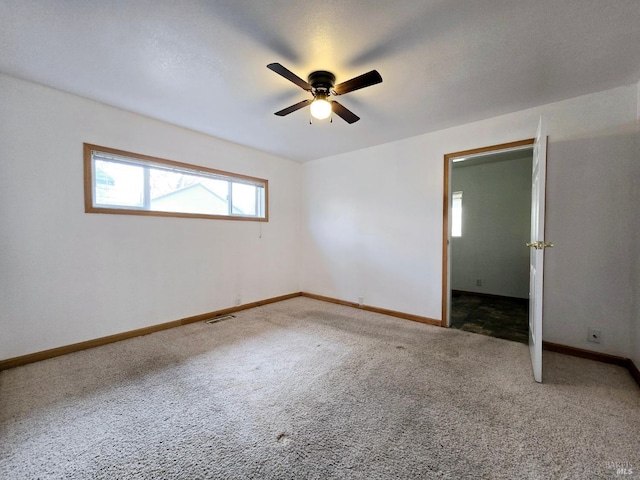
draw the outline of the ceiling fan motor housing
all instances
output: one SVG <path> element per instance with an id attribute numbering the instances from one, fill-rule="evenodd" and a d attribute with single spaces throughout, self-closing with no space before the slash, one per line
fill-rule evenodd
<path id="1" fill-rule="evenodd" d="M 325 71 L 315 71 L 308 75 L 308 82 L 313 88 L 314 93 L 323 93 L 327 95 L 331 92 L 330 91 L 334 86 L 336 78 L 331 72 Z"/>

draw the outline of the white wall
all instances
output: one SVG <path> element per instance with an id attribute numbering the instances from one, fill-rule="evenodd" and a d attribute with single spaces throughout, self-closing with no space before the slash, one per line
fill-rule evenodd
<path id="1" fill-rule="evenodd" d="M 520 298 L 529 298 L 529 252 L 524 246 L 530 237 L 531 187 L 531 153 L 527 157 L 491 163 L 472 164 L 467 161 L 454 164 L 451 179 L 452 191 L 463 191 L 462 205 L 463 229 L 462 236 L 451 238 L 451 289 Z M 476 285 L 477 279 L 481 280 L 481 286 Z"/>
<path id="2" fill-rule="evenodd" d="M 557 244 L 546 256 L 544 327 L 544 340 L 626 356 L 630 350 L 629 329 L 634 304 L 631 290 L 633 233 L 637 200 L 631 193 L 637 159 L 634 142 L 637 105 L 637 85 L 631 85 L 555 103 L 304 164 L 303 259 L 302 288 L 306 291 L 352 301 L 364 295 L 366 304 L 441 319 L 443 154 L 534 137 L 539 113 L 545 113 L 550 138 L 547 195 L 547 239 Z M 602 329 L 603 342 L 599 345 L 586 342 L 588 327 Z"/>
<path id="3" fill-rule="evenodd" d="M 0 126 L 0 360 L 234 306 L 237 294 L 246 303 L 299 291 L 300 216 L 300 164 L 286 160 L 11 77 L 0 75 Z M 268 179 L 270 191 L 270 221 L 264 224 L 239 221 L 84 214 L 82 142 L 106 146 Z"/>
<path id="4" fill-rule="evenodd" d="M 634 240 L 635 248 L 634 255 L 635 263 L 634 280 L 633 282 L 634 288 L 633 292 L 635 301 L 634 306 L 634 314 L 631 318 L 630 338 L 632 339 L 632 349 L 630 357 L 634 362 L 636 367 L 640 369 L 640 228 L 635 228 L 635 236 Z M 636 133 L 635 178 L 634 191 L 633 195 L 636 199 L 640 198 L 640 81 L 637 85 L 637 114 Z M 640 208 L 636 208 L 636 214 L 634 224 L 640 227 Z"/>

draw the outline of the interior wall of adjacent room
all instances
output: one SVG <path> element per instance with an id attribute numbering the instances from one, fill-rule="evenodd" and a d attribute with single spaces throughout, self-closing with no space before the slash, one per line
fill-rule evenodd
<path id="1" fill-rule="evenodd" d="M 2 129 L 0 135 L 0 300 L 0 360 L 235 306 L 237 296 L 245 303 L 299 291 L 300 213 L 300 164 L 25 81 L 2 75 L 0 79 Z M 85 214 L 83 199 L 83 142 L 90 143 L 268 179 L 270 218 L 268 223 L 237 221 L 94 214 Z"/>
<path id="2" fill-rule="evenodd" d="M 530 234 L 531 186 L 531 153 L 521 158 L 490 163 L 472 164 L 473 160 L 454 164 L 451 177 L 452 191 L 462 191 L 462 237 L 451 237 L 451 289 L 520 298 L 529 298 L 529 251 L 525 246 Z"/>
<path id="3" fill-rule="evenodd" d="M 613 354 L 628 355 L 630 348 L 629 331 L 633 305 L 631 286 L 632 265 L 629 260 L 633 245 L 631 233 L 635 227 L 629 219 L 635 211 L 636 199 L 632 194 L 636 113 L 636 84 L 562 101 L 369 148 L 305 163 L 303 173 L 303 290 L 352 302 L 363 296 L 366 304 L 441 319 L 442 266 L 443 156 L 449 153 L 535 137 L 539 114 L 545 113 L 549 137 L 549 158 L 547 192 L 547 238 L 557 245 L 546 254 L 544 326 L 544 340 Z M 587 328 L 601 328 L 603 341 L 599 344 L 587 343 Z"/>

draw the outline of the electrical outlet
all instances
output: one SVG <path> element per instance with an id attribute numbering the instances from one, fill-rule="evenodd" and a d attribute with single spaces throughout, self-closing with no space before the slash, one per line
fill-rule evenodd
<path id="1" fill-rule="evenodd" d="M 601 341 L 601 330 L 589 329 L 588 336 L 588 341 L 594 343 L 600 343 Z"/>
<path id="2" fill-rule="evenodd" d="M 359 306 L 363 306 L 364 304 L 364 298 L 365 297 L 362 296 L 358 297 L 358 302 Z"/>
<path id="3" fill-rule="evenodd" d="M 241 298 L 239 295 L 237 298 L 236 296 L 235 304 L 236 306 L 240 306 L 241 304 Z"/>
<path id="4" fill-rule="evenodd" d="M 476 286 L 482 286 L 482 281 L 481 279 L 477 279 L 476 282 Z"/>

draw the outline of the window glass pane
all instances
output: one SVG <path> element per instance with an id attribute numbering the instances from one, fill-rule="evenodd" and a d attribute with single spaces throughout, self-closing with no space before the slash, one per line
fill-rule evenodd
<path id="1" fill-rule="evenodd" d="M 232 195 L 233 209 L 232 213 L 235 215 L 249 215 L 256 216 L 257 212 L 258 190 L 257 186 L 238 183 L 232 183 Z"/>
<path id="2" fill-rule="evenodd" d="M 144 204 L 144 168 L 140 166 L 96 160 L 94 165 L 95 169 L 95 190 L 94 205 L 100 205 L 123 206 L 143 208 Z"/>
<path id="3" fill-rule="evenodd" d="M 217 215 L 228 215 L 228 182 L 215 179 L 208 179 L 201 176 L 172 171 L 159 168 L 150 168 L 150 189 L 151 193 L 150 210 L 156 211 L 197 213 Z"/>
<path id="4" fill-rule="evenodd" d="M 452 199 L 451 209 L 452 219 L 452 237 L 462 237 L 462 191 L 457 192 L 453 192 Z"/>

